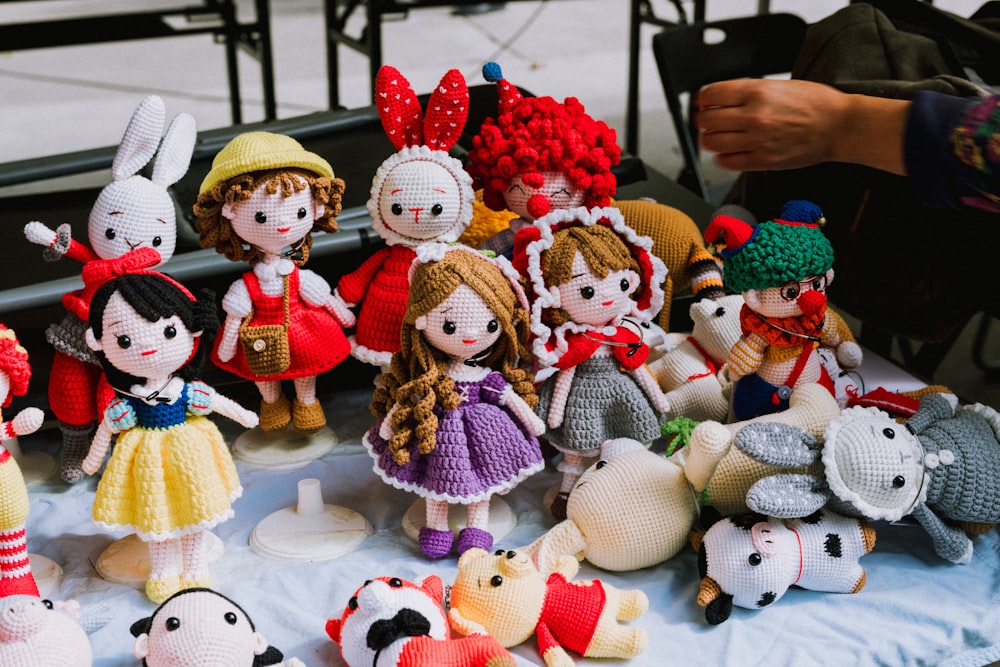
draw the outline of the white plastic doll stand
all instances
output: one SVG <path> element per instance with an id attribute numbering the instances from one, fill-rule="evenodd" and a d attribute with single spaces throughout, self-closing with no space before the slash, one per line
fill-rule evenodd
<path id="1" fill-rule="evenodd" d="M 59 565 L 47 557 L 33 553 L 29 555 L 30 567 L 41 597 L 48 598 L 56 590 L 63 576 L 63 570 Z"/>
<path id="2" fill-rule="evenodd" d="M 134 533 L 114 542 L 101 554 L 96 563 L 95 569 L 105 580 L 142 589 L 149 577 L 151 568 L 147 544 Z M 210 531 L 206 531 L 205 546 L 205 557 L 208 562 L 216 560 L 223 554 L 223 544 L 220 538 Z M 178 572 L 180 569 L 180 552 L 178 548 Z"/>
<path id="3" fill-rule="evenodd" d="M 284 429 L 276 431 L 264 431 L 257 427 L 246 431 L 236 438 L 233 444 L 233 453 L 234 457 L 255 467 L 279 470 L 289 470 L 303 467 L 329 453 L 338 443 L 336 435 L 328 426 L 310 434 L 302 433 L 290 425 Z"/>
<path id="4" fill-rule="evenodd" d="M 296 506 L 280 510 L 266 517 L 255 526 L 251 533 L 249 541 L 251 549 L 258 554 L 277 559 L 316 561 L 333 559 L 354 551 L 374 530 L 366 518 L 356 511 L 340 506 L 324 504 L 319 479 L 307 478 L 298 481 L 298 500 Z"/>
<path id="5" fill-rule="evenodd" d="M 57 465 L 55 459 L 47 453 L 34 451 L 24 452 L 20 448 L 17 436 L 4 443 L 4 447 L 9 451 L 13 459 L 17 462 L 26 485 L 45 481 L 51 478 L 55 472 Z"/>
<path id="6" fill-rule="evenodd" d="M 516 525 L 516 517 L 506 500 L 497 495 L 493 495 L 490 500 L 489 511 L 489 532 L 493 537 L 495 543 L 501 541 Z M 418 498 L 403 515 L 402 524 L 404 532 L 414 542 L 418 541 L 420 527 L 426 526 L 426 501 L 422 498 Z M 450 506 L 449 517 L 449 527 L 457 536 L 461 529 L 466 528 L 466 513 L 463 506 L 456 504 Z"/>

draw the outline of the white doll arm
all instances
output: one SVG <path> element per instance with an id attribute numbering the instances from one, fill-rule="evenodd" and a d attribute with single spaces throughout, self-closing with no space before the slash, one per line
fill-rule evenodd
<path id="1" fill-rule="evenodd" d="M 212 400 L 212 411 L 228 418 L 247 428 L 252 428 L 258 425 L 259 421 L 259 417 L 256 413 L 246 409 L 231 399 L 216 392 Z"/>
<path id="2" fill-rule="evenodd" d="M 236 352 L 236 348 L 238 340 L 238 334 L 242 318 L 232 316 L 228 316 L 225 320 L 219 339 L 218 352 L 219 359 L 223 362 L 227 362 L 232 359 Z"/>
<path id="3" fill-rule="evenodd" d="M 339 292 L 335 289 L 326 302 L 326 306 L 332 313 L 338 321 L 340 325 L 346 328 L 354 327 L 356 323 L 356 318 L 354 314 L 350 309 L 350 305 L 340 296 Z"/>
<path id="4" fill-rule="evenodd" d="M 299 294 L 307 304 L 316 307 L 321 307 L 326 304 L 331 295 L 331 289 L 327 281 L 313 271 L 302 269 L 299 270 L 300 281 L 299 284 Z"/>
<path id="5" fill-rule="evenodd" d="M 668 396 L 663 392 L 654 376 L 647 366 L 644 364 L 630 372 L 651 401 L 654 407 L 661 413 L 668 413 L 670 408 Z"/>
<path id="6" fill-rule="evenodd" d="M 4 442 L 18 436 L 26 435 L 34 432 L 38 430 L 44 421 L 44 412 L 38 408 L 30 407 L 18 413 L 14 418 L 7 422 L 0 425 L 0 442 Z"/>
<path id="7" fill-rule="evenodd" d="M 46 248 L 55 245 L 58 239 L 57 233 L 42 222 L 38 221 L 31 221 L 25 225 L 23 232 L 27 240 L 32 243 Z"/>
<path id="8" fill-rule="evenodd" d="M 243 280 L 238 280 L 231 285 L 222 301 L 222 307 L 227 316 L 219 336 L 218 348 L 218 356 L 221 361 L 228 362 L 236 353 L 239 329 L 242 322 L 252 311 L 253 303 Z"/>
<path id="9" fill-rule="evenodd" d="M 554 429 L 559 427 L 563 421 L 568 396 L 575 373 L 575 368 L 567 368 L 557 372 L 548 413 L 548 427 Z"/>
<path id="10" fill-rule="evenodd" d="M 539 436 L 545 432 L 545 424 L 526 403 L 523 398 L 514 391 L 512 386 L 508 384 L 500 398 L 500 404 L 508 407 L 511 411 L 532 434 Z"/>
<path id="11" fill-rule="evenodd" d="M 88 453 L 81 466 L 82 470 L 89 475 L 95 474 L 101 466 L 110 444 L 112 432 L 105 417 L 99 424 Z"/>
<path id="12" fill-rule="evenodd" d="M 391 423 L 392 419 L 398 408 L 398 404 L 394 404 L 390 409 L 380 424 L 379 432 L 379 436 L 383 439 L 388 441 L 394 433 Z"/>

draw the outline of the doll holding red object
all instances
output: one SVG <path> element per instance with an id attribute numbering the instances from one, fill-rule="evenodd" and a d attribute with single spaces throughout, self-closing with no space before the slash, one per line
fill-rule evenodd
<path id="1" fill-rule="evenodd" d="M 381 417 L 363 439 L 375 461 L 374 470 L 390 485 L 418 494 L 426 499 L 426 525 L 419 530 L 420 551 L 432 558 L 441 558 L 451 553 L 454 537 L 448 523 L 449 505 L 459 504 L 467 506 L 468 526 L 459 532 L 457 548 L 460 553 L 474 547 L 489 549 L 494 541 L 489 529 L 489 506 L 492 495 L 505 493 L 544 466 L 537 437 L 545 426 L 532 410 L 537 401 L 526 343 L 528 331 L 528 304 L 518 284 L 517 275 L 506 260 L 495 261 L 465 247 L 437 244 L 420 248 L 410 280 L 411 288 L 401 332 L 401 347 L 374 398 L 371 409 Z"/>
<path id="2" fill-rule="evenodd" d="M 201 371 L 218 324 L 213 293 L 206 290 L 197 298 L 170 277 L 143 269 L 156 261 L 155 252 L 139 250 L 125 256 L 120 263 L 106 263 L 84 273 L 85 282 L 102 284 L 93 297 L 86 339 L 98 357 L 118 397 L 106 409 L 82 468 L 88 475 L 98 471 L 114 434 L 118 434 L 113 451 L 97 487 L 93 510 L 94 521 L 109 530 L 132 530 L 148 545 L 151 567 L 145 594 L 157 603 L 183 588 L 210 585 L 204 545 L 207 531 L 233 515 L 231 504 L 243 491 L 224 436 L 207 416 L 215 411 L 249 428 L 257 424 L 257 416 L 195 379 Z M 175 566 L 178 549 L 182 553 L 180 573 Z"/>
<path id="3" fill-rule="evenodd" d="M 663 297 L 661 286 L 667 268 L 650 251 L 652 242 L 626 226 L 619 211 L 613 208 L 557 210 L 517 232 L 517 245 L 524 248 L 524 257 L 515 257 L 525 266 L 533 298 L 532 313 L 533 352 L 539 364 L 557 369 L 540 387 L 537 412 L 549 426 L 545 438 L 563 453 L 561 487 L 551 509 L 558 519 L 564 518 L 566 499 L 579 476 L 597 458 L 604 440 L 625 437 L 648 443 L 660 435 L 661 415 L 669 410 L 669 402 L 645 364 L 650 349 L 643 341 L 643 325 L 661 308 Z"/>
<path id="4" fill-rule="evenodd" d="M 26 408 L 6 422 L 0 416 L 0 541 L 3 545 L 3 553 L 0 559 L 0 597 L 22 594 L 35 596 L 39 594 L 32 572 L 28 556 L 25 526 L 29 511 L 28 493 L 18 464 L 2 443 L 16 437 L 34 432 L 42 425 L 44 413 L 39 408 Z M 9 408 L 14 396 L 24 395 L 27 391 L 31 373 L 27 351 L 19 343 L 14 332 L 0 324 L 0 407 Z"/>
<path id="5" fill-rule="evenodd" d="M 328 283 L 314 272 L 301 268 L 308 260 L 313 231 L 335 232 L 344 183 L 335 177 L 328 161 L 305 149 L 291 137 L 265 132 L 250 132 L 236 136 L 214 157 L 212 169 L 203 181 L 195 208 L 202 247 L 212 247 L 232 261 L 247 261 L 252 269 L 231 285 L 221 304 L 227 315 L 211 358 L 218 366 L 255 383 L 261 395 L 260 426 L 263 431 L 281 431 L 290 423 L 300 432 L 313 433 L 326 426 L 326 418 L 315 392 L 317 375 L 335 368 L 349 355 L 349 344 L 342 328 L 354 325 L 354 315 L 332 294 Z M 256 327 L 271 325 L 285 329 L 275 340 L 255 336 Z M 296 394 L 291 403 L 282 391 L 281 380 L 293 380 Z"/>

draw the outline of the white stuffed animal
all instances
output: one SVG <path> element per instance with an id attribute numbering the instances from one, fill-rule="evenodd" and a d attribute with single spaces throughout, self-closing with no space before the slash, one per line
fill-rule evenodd
<path id="1" fill-rule="evenodd" d="M 178 181 L 188 169 L 196 139 L 195 120 L 189 114 L 181 113 L 174 118 L 160 143 L 166 116 L 163 100 L 155 95 L 145 98 L 133 114 L 114 158 L 111 171 L 114 180 L 102 189 L 90 213 L 88 225 L 89 247 L 72 238 L 69 223 L 64 223 L 53 230 L 43 222 L 32 221 L 25 226 L 24 233 L 28 241 L 44 247 L 43 258 L 51 262 L 67 256 L 84 264 L 117 258 L 139 247 L 151 247 L 159 253 L 163 263 L 172 257 L 176 244 L 176 208 L 167 188 Z M 62 321 L 49 327 L 45 335 L 56 351 L 48 388 L 50 407 L 58 420 L 63 440 L 60 474 L 66 482 L 77 482 L 83 475 L 80 465 L 87 452 L 93 428 L 113 394 L 101 375 L 96 358 L 86 344 L 83 335 L 87 325 L 90 301 L 99 284 L 89 284 L 85 288 L 65 294 L 62 301 L 67 313 Z M 151 175 L 148 179 L 139 172 L 155 157 Z"/>
<path id="2" fill-rule="evenodd" d="M 95 605 L 82 610 L 76 601 L 54 602 L 30 595 L 12 595 L 0 600 L 0 665 L 7 667 L 86 667 L 92 666 L 92 651 L 88 635 L 104 627 L 110 620 L 109 606 L 105 605 Z"/>

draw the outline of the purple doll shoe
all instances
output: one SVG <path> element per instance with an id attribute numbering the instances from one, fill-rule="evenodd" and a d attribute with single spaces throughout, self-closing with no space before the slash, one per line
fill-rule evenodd
<path id="1" fill-rule="evenodd" d="M 450 554 L 455 535 L 449 530 L 442 531 L 426 527 L 420 527 L 418 537 L 418 543 L 421 550 L 428 557 L 437 559 L 442 558 Z"/>
<path id="2" fill-rule="evenodd" d="M 457 546 L 459 555 L 472 548 L 480 548 L 486 551 L 490 551 L 493 545 L 493 537 L 489 532 L 473 527 L 468 527 L 461 530 L 459 533 Z"/>

